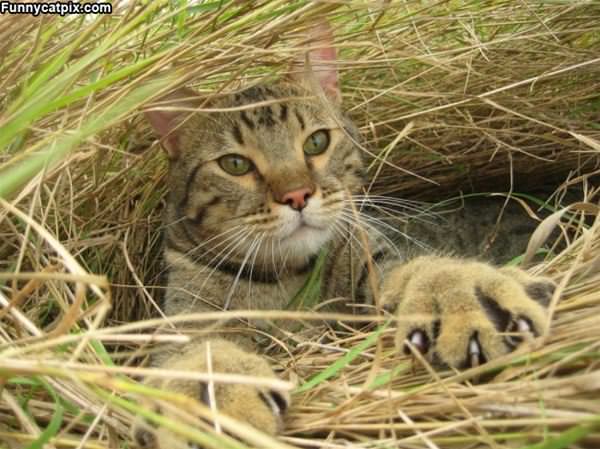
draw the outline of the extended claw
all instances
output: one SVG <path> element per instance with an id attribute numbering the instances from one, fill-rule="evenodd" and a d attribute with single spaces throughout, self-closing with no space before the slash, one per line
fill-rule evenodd
<path id="1" fill-rule="evenodd" d="M 479 357 L 481 353 L 478 342 L 473 338 L 472 338 L 469 343 L 469 347 L 470 363 L 472 367 L 478 366 L 479 362 Z"/>
<path id="2" fill-rule="evenodd" d="M 524 341 L 523 334 L 530 334 L 535 335 L 535 330 L 531 321 L 524 317 L 517 317 L 511 324 L 507 330 L 509 334 L 517 334 L 515 335 L 508 335 L 505 340 L 510 347 L 514 348 Z"/>
<path id="3" fill-rule="evenodd" d="M 517 323 L 518 331 L 524 333 L 531 333 L 532 331 L 531 327 L 528 321 L 522 318 L 517 318 Z"/>
<path id="4" fill-rule="evenodd" d="M 408 339 L 411 345 L 415 347 L 421 354 L 426 354 L 429 349 L 429 339 L 426 333 L 420 330 L 415 330 L 409 334 Z M 410 349 L 407 347 L 405 347 L 405 352 L 407 355 L 410 354 Z"/>
<path id="5" fill-rule="evenodd" d="M 468 354 L 468 362 L 470 367 L 476 367 L 481 365 L 485 363 L 486 359 L 483 353 L 476 333 L 469 339 Z"/>

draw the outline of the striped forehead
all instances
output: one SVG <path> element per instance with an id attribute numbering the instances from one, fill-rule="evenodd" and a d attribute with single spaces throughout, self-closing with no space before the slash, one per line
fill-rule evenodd
<path id="1" fill-rule="evenodd" d="M 264 150 L 282 145 L 288 145 L 296 138 L 297 134 L 302 132 L 315 121 L 322 121 L 317 107 L 305 101 L 289 100 L 290 97 L 297 97 L 303 94 L 291 89 L 280 89 L 264 86 L 255 86 L 233 95 L 232 94 L 230 107 L 240 109 L 229 114 L 230 129 L 224 131 L 229 132 L 233 140 L 241 146 L 252 145 L 260 145 L 257 149 Z M 284 156 L 278 151 L 279 155 Z"/>
<path id="2" fill-rule="evenodd" d="M 289 120 L 293 118 L 302 130 L 306 125 L 306 106 L 297 101 L 290 101 L 289 98 L 299 96 L 299 92 L 289 89 L 280 90 L 264 86 L 255 86 L 233 95 L 232 108 L 238 107 L 242 110 L 236 112 L 232 118 L 239 122 L 251 131 L 260 131 L 261 128 L 267 130 L 276 126 L 290 126 Z M 261 103 L 267 103 L 263 105 L 252 106 Z"/>

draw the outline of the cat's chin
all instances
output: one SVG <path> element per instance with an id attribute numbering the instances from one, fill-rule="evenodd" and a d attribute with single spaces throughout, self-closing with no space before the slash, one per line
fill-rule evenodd
<path id="1" fill-rule="evenodd" d="M 299 240 L 303 244 L 307 242 L 302 241 L 310 238 L 314 238 L 314 233 L 320 233 L 324 231 L 323 229 L 315 226 L 306 224 L 302 224 L 287 237 L 287 239 L 295 239 Z"/>
<path id="2" fill-rule="evenodd" d="M 283 253 L 289 254 L 288 258 L 292 260 L 296 259 L 302 261 L 318 253 L 323 246 L 331 239 L 330 230 L 306 224 L 301 224 L 289 234 L 280 240 L 280 245 Z"/>
<path id="3" fill-rule="evenodd" d="M 331 223 L 337 218 L 331 214 L 323 214 L 321 200 L 316 198 L 311 200 L 306 208 L 300 213 L 289 208 L 282 208 L 279 213 L 281 221 L 276 238 L 278 242 L 277 247 L 281 248 L 281 253 L 286 261 L 286 265 L 304 265 L 308 259 L 315 255 L 332 239 L 333 230 Z"/>

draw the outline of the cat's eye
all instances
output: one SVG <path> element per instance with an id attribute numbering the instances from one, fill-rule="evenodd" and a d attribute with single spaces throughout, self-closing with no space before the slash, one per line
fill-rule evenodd
<path id="1" fill-rule="evenodd" d="M 322 153 L 328 148 L 330 141 L 329 131 L 323 129 L 314 132 L 307 138 L 304 144 L 303 149 L 304 153 L 311 156 L 318 155 Z"/>
<path id="2" fill-rule="evenodd" d="M 229 154 L 219 158 L 218 161 L 219 166 L 226 172 L 231 175 L 236 176 L 241 176 L 246 174 L 253 169 L 253 165 L 251 161 L 247 158 L 243 156 L 236 154 Z"/>

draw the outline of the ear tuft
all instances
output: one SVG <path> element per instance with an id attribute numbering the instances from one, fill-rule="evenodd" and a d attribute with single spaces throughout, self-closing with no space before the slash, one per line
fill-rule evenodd
<path id="1" fill-rule="evenodd" d="M 160 138 L 161 144 L 167 153 L 170 159 L 174 160 L 179 156 L 180 150 L 179 146 L 180 126 L 191 113 L 190 109 L 198 108 L 201 103 L 201 99 L 195 91 L 187 88 L 180 88 L 163 97 L 152 105 L 149 110 L 144 111 L 146 117 Z"/>
<path id="2" fill-rule="evenodd" d="M 336 50 L 332 43 L 334 42 L 333 33 L 330 24 L 325 20 L 321 20 L 308 31 L 308 42 L 309 50 L 301 60 L 297 61 L 292 64 L 292 79 L 303 84 L 310 84 L 311 78 L 315 79 L 320 87 L 329 99 L 338 105 L 341 101 L 341 95 L 338 84 L 338 75 L 336 65 Z"/>

